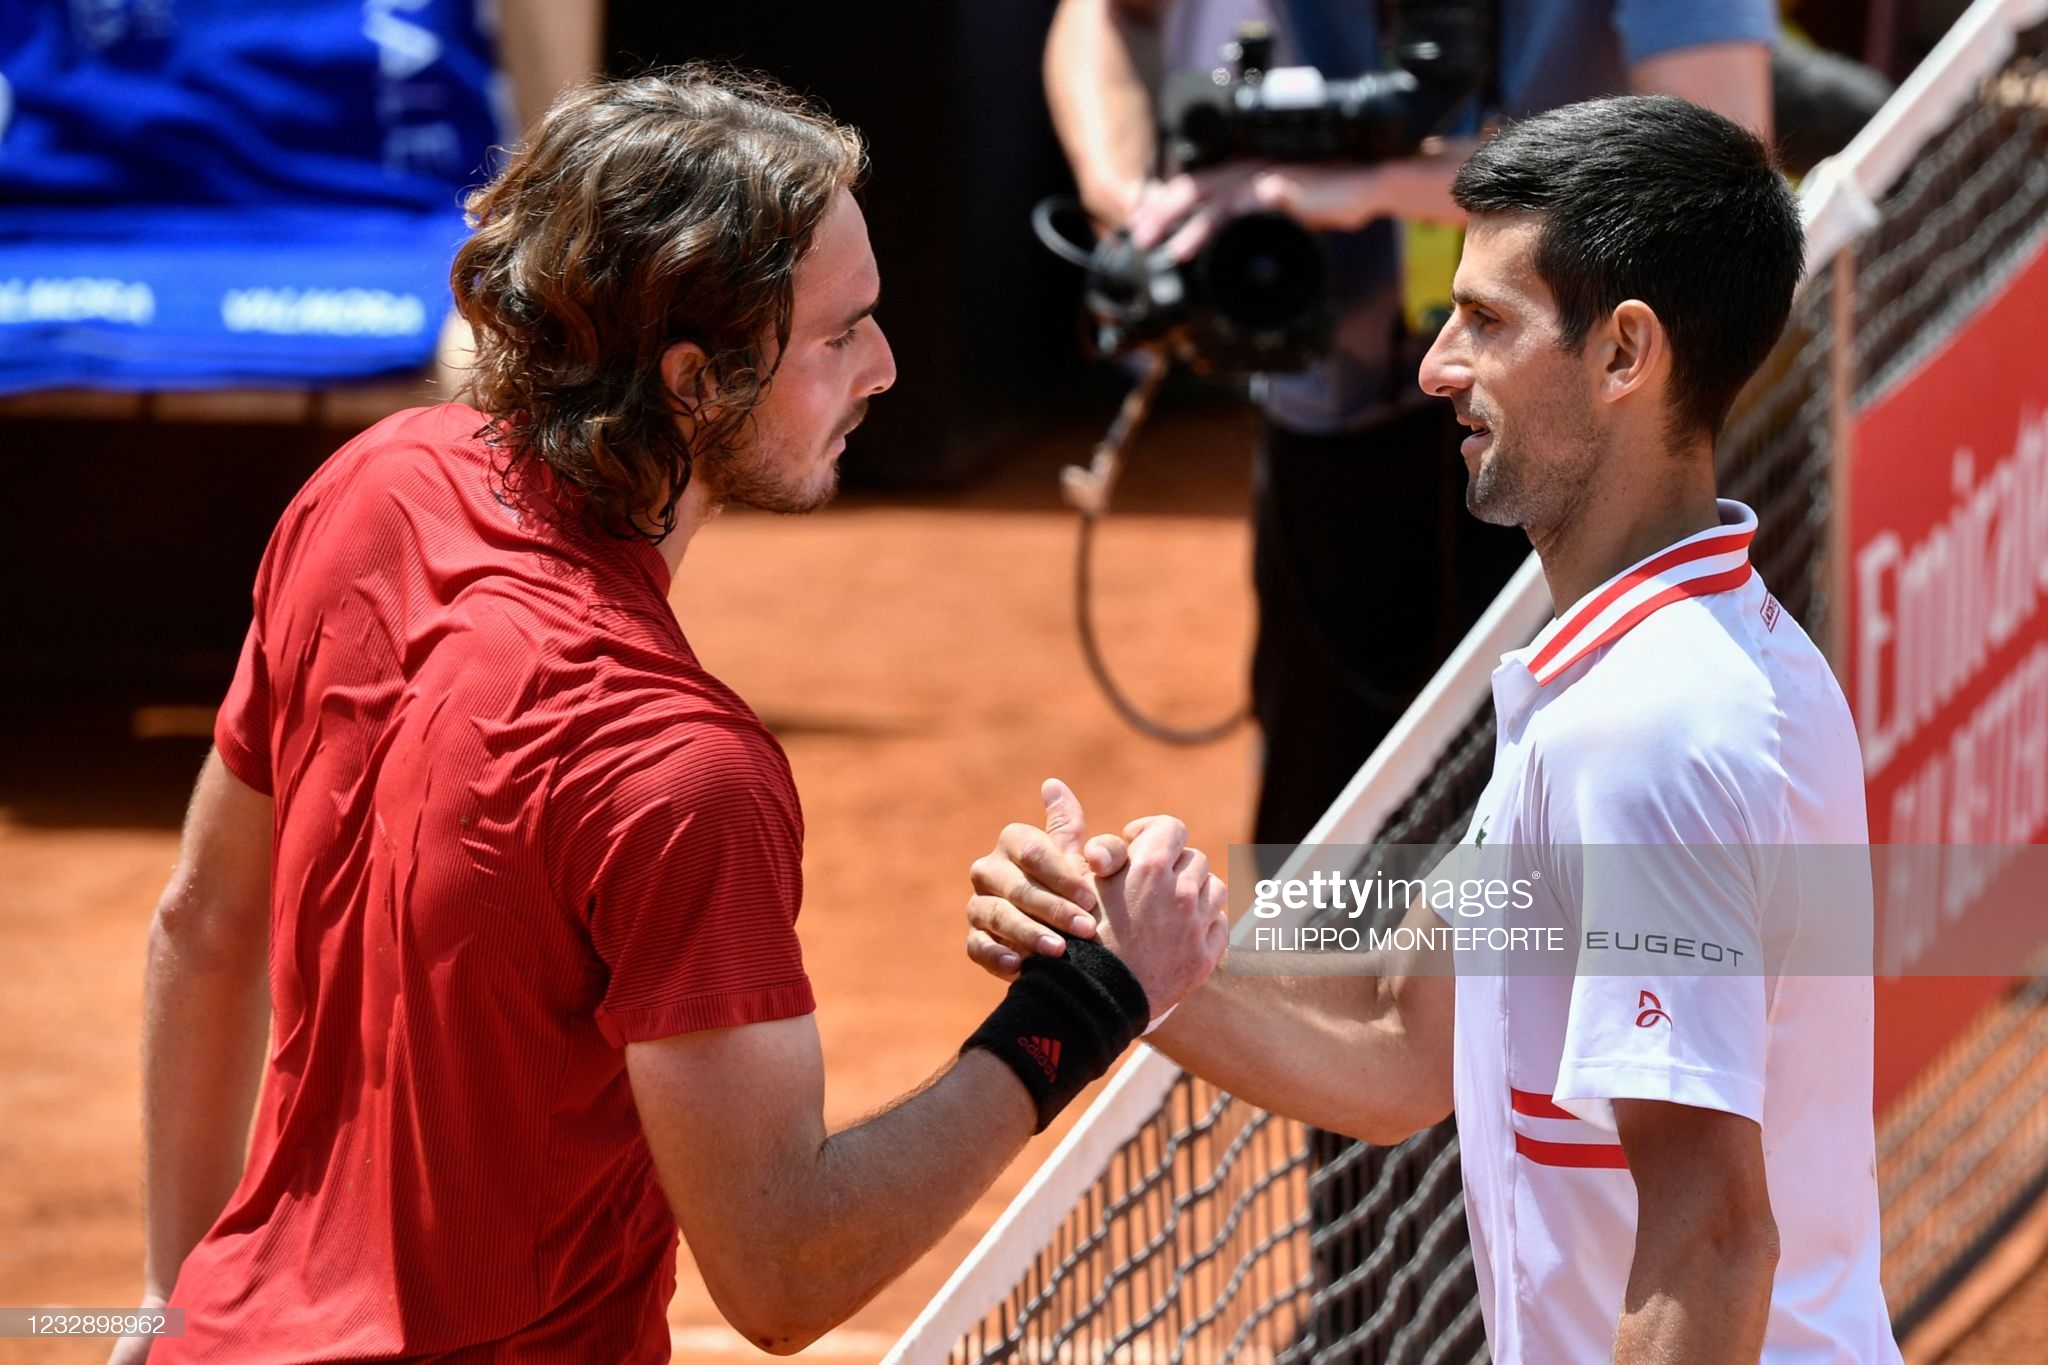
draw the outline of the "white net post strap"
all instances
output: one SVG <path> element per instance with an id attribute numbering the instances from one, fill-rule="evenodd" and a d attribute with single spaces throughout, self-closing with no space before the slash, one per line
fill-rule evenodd
<path id="1" fill-rule="evenodd" d="M 1929 140 L 1944 128 L 1964 104 L 1974 97 L 1981 82 L 2005 65 L 2014 52 L 2016 34 L 2048 19 L 2048 0 L 1976 0 L 1843 152 L 1821 163 L 1808 179 L 1802 194 L 1809 273 L 1827 263 L 1879 220 L 1876 204 L 1891 189 Z"/>

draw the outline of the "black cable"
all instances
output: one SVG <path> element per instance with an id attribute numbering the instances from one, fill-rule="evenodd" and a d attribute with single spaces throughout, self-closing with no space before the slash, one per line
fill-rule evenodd
<path id="1" fill-rule="evenodd" d="M 1081 647 L 1089 671 L 1114 710 L 1139 733 L 1169 744 L 1193 746 L 1215 742 L 1230 735 L 1249 715 L 1248 704 L 1219 722 L 1197 727 L 1177 727 L 1151 718 L 1130 699 L 1112 676 L 1095 631 L 1092 606 L 1092 549 L 1096 523 L 1105 515 L 1125 449 L 1147 417 L 1153 397 L 1171 362 L 1163 348 L 1146 348 L 1140 377 L 1096 450 L 1091 469 L 1069 468 L 1063 478 L 1068 498 L 1080 511 L 1075 574 L 1076 618 Z M 1062 259 L 1087 271 L 1093 265 L 1091 253 L 1059 231 L 1053 217 L 1063 211 L 1081 212 L 1084 206 L 1074 196 L 1050 196 L 1035 204 L 1031 217 L 1034 232 L 1044 246 Z"/>
<path id="2" fill-rule="evenodd" d="M 1233 733 L 1249 714 L 1249 707 L 1242 707 L 1222 721 L 1199 727 L 1181 728 L 1151 718 L 1129 699 L 1112 676 L 1097 639 L 1092 616 L 1092 557 L 1093 533 L 1099 516 L 1085 510 L 1081 515 L 1077 548 L 1075 588 L 1077 621 L 1081 646 L 1089 671 L 1117 713 L 1136 730 L 1149 737 L 1173 745 L 1194 746 L 1216 742 Z"/>
<path id="3" fill-rule="evenodd" d="M 1153 719 L 1132 702 L 1112 677 L 1095 632 L 1092 605 L 1093 549 L 1095 525 L 1107 512 L 1126 450 L 1148 416 L 1153 399 L 1171 364 L 1165 349 L 1152 346 L 1136 354 L 1141 366 L 1137 382 L 1124 400 L 1087 468 L 1069 467 L 1061 476 L 1065 495 L 1080 514 L 1075 577 L 1075 596 L 1078 631 L 1085 661 L 1096 682 L 1119 715 L 1143 735 L 1171 744 L 1190 746 L 1213 742 L 1230 734 L 1250 713 L 1247 705 L 1220 722 L 1184 729 Z"/>
<path id="4" fill-rule="evenodd" d="M 1079 212 L 1083 209 L 1082 201 L 1072 196 L 1050 196 L 1038 202 L 1032 210 L 1031 220 L 1034 231 L 1043 245 L 1063 260 L 1085 270 L 1091 266 L 1092 253 L 1062 233 L 1053 222 L 1053 215 L 1063 210 Z"/>

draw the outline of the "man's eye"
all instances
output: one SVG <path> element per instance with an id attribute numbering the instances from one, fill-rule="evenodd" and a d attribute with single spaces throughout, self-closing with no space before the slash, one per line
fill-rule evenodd
<path id="1" fill-rule="evenodd" d="M 843 349 L 852 343 L 859 329 L 857 324 L 839 336 L 830 340 L 826 344 L 833 349 Z"/>

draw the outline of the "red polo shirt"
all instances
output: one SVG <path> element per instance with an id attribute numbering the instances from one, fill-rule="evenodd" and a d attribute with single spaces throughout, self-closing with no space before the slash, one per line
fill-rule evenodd
<path id="1" fill-rule="evenodd" d="M 747 705 L 699 666 L 666 603 L 667 569 L 652 546 L 590 534 L 501 489 L 478 411 L 451 405 L 396 414 L 344 447 L 310 481 L 280 520 L 258 576 L 253 624 L 215 739 L 230 770 L 276 800 L 270 963 L 274 1034 L 249 1166 L 226 1211 L 184 1264 L 171 1303 L 188 1309 L 186 1337 L 158 1342 L 156 1360 L 667 1360 L 676 1231 L 642 1136 L 623 1063 L 624 1043 L 805 1014 L 814 1008 L 794 931 L 801 893 L 801 814 L 785 756 Z"/>

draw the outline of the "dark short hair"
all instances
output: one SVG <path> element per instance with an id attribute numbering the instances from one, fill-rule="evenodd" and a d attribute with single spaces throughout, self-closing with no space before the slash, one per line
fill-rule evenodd
<path id="1" fill-rule="evenodd" d="M 503 473 L 515 486 L 543 466 L 551 489 L 575 494 L 589 523 L 620 537 L 665 535 L 696 459 L 728 450 L 761 399 L 789 337 L 795 270 L 838 190 L 855 188 L 866 167 L 860 138 L 769 80 L 699 64 L 582 85 L 557 100 L 497 177 L 466 200 L 474 234 L 454 258 L 452 284 L 458 309 L 474 328 L 478 353 L 467 388 L 507 455 Z M 661 359 L 670 346 L 685 339 L 703 347 L 721 398 L 688 442 L 676 423 L 677 400 L 662 380 Z"/>
<path id="2" fill-rule="evenodd" d="M 1619 96 L 1569 105 L 1512 124 L 1478 149 L 1457 173 L 1452 193 L 1470 215 L 1531 214 L 1541 220 L 1533 266 L 1556 298 L 1565 345 L 1576 351 L 1594 326 L 1625 300 L 1638 299 L 1653 309 L 1669 335 L 1673 361 L 1672 419 L 1676 428 L 1718 433 L 1739 391 L 1764 360 L 1783 329 L 1803 267 L 1804 234 L 1796 202 L 1762 141 L 1719 114 L 1670 96 Z"/>

